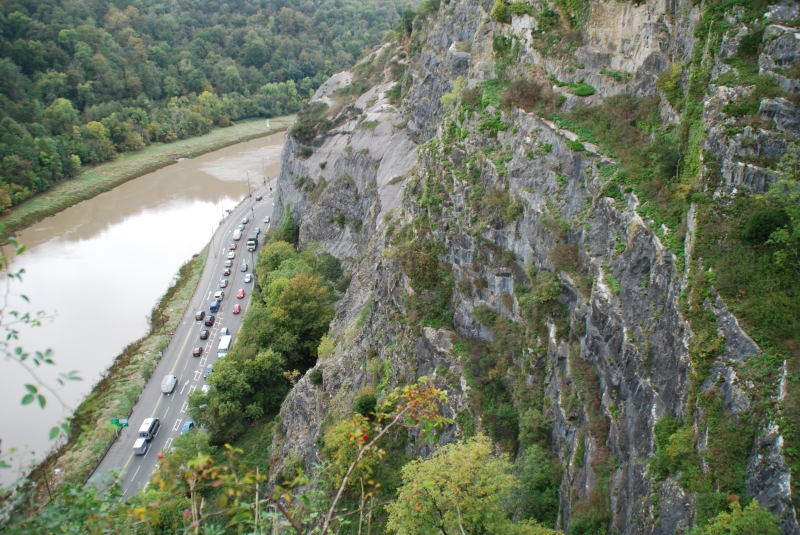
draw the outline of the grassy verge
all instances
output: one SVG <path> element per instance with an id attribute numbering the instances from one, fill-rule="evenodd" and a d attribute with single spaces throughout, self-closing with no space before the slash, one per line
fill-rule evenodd
<path id="1" fill-rule="evenodd" d="M 177 157 L 193 158 L 234 144 L 286 130 L 295 119 L 294 115 L 270 119 L 270 128 L 266 127 L 265 120 L 260 118 L 241 122 L 231 127 L 217 129 L 206 135 L 165 144 L 154 144 L 139 152 L 125 153 L 115 160 L 87 169 L 74 179 L 64 181 L 44 192 L 11 209 L 0 218 L 0 239 L 4 241 L 16 232 L 80 202 L 112 189 L 120 184 L 175 163 Z"/>
<path id="2" fill-rule="evenodd" d="M 60 486 L 66 483 L 81 483 L 98 461 L 115 432 L 108 419 L 112 417 L 123 417 L 129 414 L 160 359 L 159 352 L 167 347 L 169 340 L 163 333 L 176 330 L 187 306 L 189 306 L 203 269 L 207 255 L 207 248 L 182 266 L 176 284 L 168 289 L 151 313 L 150 333 L 125 348 L 90 394 L 76 410 L 72 424 L 72 435 L 67 443 L 40 463 L 31 476 L 32 480 L 40 480 L 39 472 L 44 470 L 53 475 L 55 467 L 62 469 L 56 479 L 50 481 L 51 485 Z"/>

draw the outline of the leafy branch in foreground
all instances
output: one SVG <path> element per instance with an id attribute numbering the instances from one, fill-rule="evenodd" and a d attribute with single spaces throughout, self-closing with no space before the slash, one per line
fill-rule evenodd
<path id="1" fill-rule="evenodd" d="M 62 406 L 62 413 L 72 413 L 74 409 L 60 394 L 60 390 L 70 381 L 81 381 L 77 371 L 71 371 L 67 373 L 60 373 L 56 379 L 58 386 L 52 385 L 42 378 L 38 370 L 46 366 L 55 366 L 52 350 L 36 351 L 32 355 L 19 346 L 14 347 L 13 341 L 19 341 L 19 330 L 22 326 L 33 327 L 40 327 L 45 320 L 53 320 L 54 315 L 48 315 L 43 311 L 23 313 L 11 308 L 10 300 L 17 296 L 27 303 L 29 299 L 26 295 L 15 293 L 12 286 L 15 283 L 21 283 L 25 270 L 21 268 L 11 272 L 9 257 L 4 252 L 0 256 L 0 271 L 5 272 L 5 288 L 0 294 L 0 330 L 6 333 L 0 340 L 0 352 L 6 361 L 14 362 L 24 369 L 33 381 L 24 385 L 26 391 L 21 400 L 22 406 L 36 402 L 42 408 L 46 407 L 48 396 L 52 396 Z M 49 438 L 53 441 L 61 432 L 70 435 L 69 416 L 63 421 L 49 430 Z M 26 247 L 18 243 L 13 237 L 8 240 L 14 248 L 14 257 L 24 253 Z M 0 457 L 0 468 L 10 468 L 9 463 Z"/>
<path id="2" fill-rule="evenodd" d="M 212 456 L 200 453 L 195 459 L 186 460 L 180 456 L 166 456 L 152 482 L 162 491 L 166 491 L 173 496 L 187 496 L 190 506 L 183 512 L 188 523 L 187 532 L 198 533 L 212 522 L 223 522 L 227 527 L 248 526 L 258 532 L 267 525 L 264 519 L 271 519 L 270 525 L 280 521 L 274 514 L 270 517 L 267 507 L 276 509 L 282 518 L 281 524 L 289 527 L 299 534 L 310 533 L 329 534 L 336 527 L 350 522 L 349 517 L 358 513 L 362 523 L 366 512 L 370 513 L 375 504 L 374 493 L 363 491 L 364 478 L 359 478 L 362 489 L 361 506 L 355 511 L 340 510 L 338 506 L 355 471 L 372 465 L 386 454 L 377 444 L 393 427 L 404 427 L 420 440 L 432 439 L 434 431 L 450 421 L 441 415 L 440 408 L 447 400 L 446 394 L 425 377 L 417 384 L 398 388 L 378 407 L 370 420 L 357 413 L 344 425 L 349 425 L 348 440 L 356 446 L 355 456 L 338 478 L 335 462 L 319 468 L 317 477 L 311 480 L 300 471 L 292 481 L 282 486 L 277 484 L 270 493 L 267 488 L 267 476 L 256 471 L 241 472 L 237 470 L 236 458 L 241 451 L 226 445 L 225 463 L 217 463 Z M 161 502 L 154 502 L 133 508 L 132 515 L 140 522 L 151 521 Z M 213 492 L 217 496 L 219 508 L 211 512 L 205 497 Z M 335 492 L 330 498 L 326 492 L 330 482 L 335 482 Z"/>

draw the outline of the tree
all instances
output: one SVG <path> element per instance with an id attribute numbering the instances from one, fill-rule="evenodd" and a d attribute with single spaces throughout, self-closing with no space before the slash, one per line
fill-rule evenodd
<path id="1" fill-rule="evenodd" d="M 689 535 L 778 535 L 782 532 L 778 527 L 778 518 L 765 509 L 761 509 L 757 500 L 753 500 L 744 510 L 738 501 L 731 501 L 730 506 L 730 513 L 722 512 L 705 526 L 701 528 L 694 528 Z"/>
<path id="2" fill-rule="evenodd" d="M 521 518 L 526 519 L 532 519 L 546 525 L 555 525 L 559 507 L 558 493 L 561 482 L 562 470 L 554 455 L 546 451 L 537 443 L 525 450 L 521 463 L 519 476 L 520 484 L 519 502 Z"/>
<path id="3" fill-rule="evenodd" d="M 771 186 L 768 196 L 783 212 L 789 221 L 783 226 L 773 231 L 766 243 L 775 246 L 774 259 L 779 266 L 792 268 L 797 271 L 800 264 L 800 147 L 791 143 L 778 165 L 779 181 Z"/>
<path id="4" fill-rule="evenodd" d="M 498 533 L 507 531 L 510 523 L 503 505 L 518 484 L 511 474 L 512 466 L 507 457 L 494 455 L 491 441 L 482 434 L 461 443 L 447 445 L 437 450 L 429 459 L 412 461 L 402 469 L 403 486 L 399 489 L 397 501 L 388 505 L 389 517 L 388 530 L 399 535 L 439 533 L 444 535 L 470 533 Z"/>
<path id="5" fill-rule="evenodd" d="M 64 98 L 58 98 L 44 111 L 44 118 L 45 122 L 49 127 L 52 133 L 57 135 L 72 131 L 72 127 L 78 119 L 78 113 L 73 106 L 71 101 Z"/>

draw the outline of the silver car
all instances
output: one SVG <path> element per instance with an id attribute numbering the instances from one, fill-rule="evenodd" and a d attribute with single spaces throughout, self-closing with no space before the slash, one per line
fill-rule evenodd
<path id="1" fill-rule="evenodd" d="M 252 279 L 252 275 L 249 273 L 244 276 L 244 282 L 247 283 L 251 283 Z"/>

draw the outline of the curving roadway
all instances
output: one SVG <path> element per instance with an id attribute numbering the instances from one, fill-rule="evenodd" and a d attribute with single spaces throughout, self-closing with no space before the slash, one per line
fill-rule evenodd
<path id="1" fill-rule="evenodd" d="M 276 187 L 274 179 L 252 193 L 252 198 L 244 201 L 224 219 L 214 234 L 210 251 L 189 308 L 182 319 L 151 378 L 147 383 L 129 419 L 129 427 L 125 427 L 88 482 L 103 487 L 110 483 L 114 471 L 119 471 L 119 480 L 123 493 L 123 500 L 146 488 L 158 462 L 158 453 L 169 448 L 188 417 L 188 395 L 207 383 L 203 376 L 206 366 L 216 361 L 220 329 L 227 326 L 235 342 L 245 312 L 249 304 L 253 283 L 244 283 L 244 275 L 253 273 L 256 252 L 247 252 L 246 240 L 255 227 L 261 226 L 258 250 L 269 225 L 263 223 L 264 218 L 272 215 L 274 207 L 270 189 Z M 145 455 L 133 455 L 133 446 L 143 419 L 156 416 L 162 424 Z M 213 327 L 207 327 L 194 319 L 195 312 L 202 309 L 209 315 L 209 308 L 222 278 L 229 280 L 224 298 Z M 178 382 L 172 394 L 162 394 L 160 385 L 163 378 L 168 374 L 177 375 Z M 237 245 L 230 276 L 222 275 L 230 243 Z M 233 242 L 232 233 L 245 216 L 251 218 L 240 240 Z M 206 328 L 211 332 L 208 340 L 199 340 L 199 332 Z M 192 356 L 192 348 L 203 346 L 203 352 L 200 358 Z M 242 305 L 242 313 L 236 316 L 230 312 L 236 303 Z M 240 287 L 245 289 L 245 299 L 237 299 L 235 294 Z M 248 261 L 247 273 L 240 270 L 243 260 Z M 262 201 L 254 201 L 259 194 L 264 197 Z"/>

